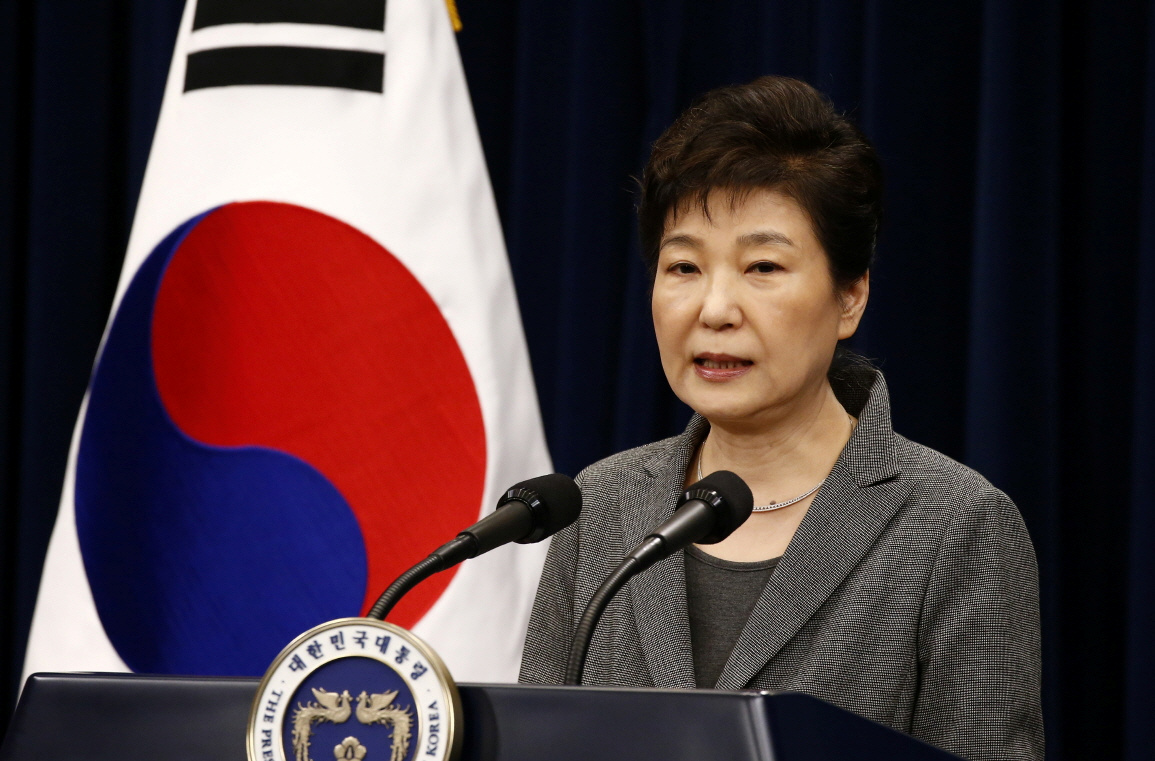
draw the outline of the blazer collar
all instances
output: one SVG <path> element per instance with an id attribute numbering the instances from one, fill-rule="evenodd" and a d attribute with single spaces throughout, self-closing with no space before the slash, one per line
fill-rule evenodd
<path id="1" fill-rule="evenodd" d="M 684 553 L 678 552 L 630 580 L 628 584 L 643 652 L 655 687 L 668 688 L 692 688 L 696 686 L 689 627 Z M 696 447 L 709 430 L 708 422 L 696 414 L 682 435 L 671 439 L 643 464 L 644 472 L 636 476 L 646 482 L 637 485 L 639 492 L 647 495 L 646 499 L 623 503 L 623 540 L 626 547 L 636 547 L 654 527 L 674 514 L 679 496 L 684 492 L 684 478 Z"/>
<path id="2" fill-rule="evenodd" d="M 871 548 L 912 487 L 896 478 L 899 473 L 896 438 L 892 430 L 887 387 L 880 373 L 869 368 L 855 369 L 833 384 L 837 397 L 860 421 L 840 457 L 812 503 L 741 633 L 716 686 L 725 689 L 743 689 L 820 608 Z M 640 640 L 656 687 L 691 688 L 695 686 L 687 604 L 684 553 L 679 552 L 629 581 Z M 696 414 L 683 434 L 670 440 L 643 464 L 650 484 L 642 490 L 649 498 L 622 507 L 625 546 L 636 546 L 653 527 L 673 514 L 693 452 L 709 430 L 708 423 Z"/>

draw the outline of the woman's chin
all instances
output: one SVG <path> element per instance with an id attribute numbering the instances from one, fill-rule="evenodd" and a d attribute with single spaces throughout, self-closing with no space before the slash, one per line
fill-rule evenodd
<path id="1" fill-rule="evenodd" d="M 698 404 L 688 403 L 699 415 L 705 418 L 713 425 L 749 425 L 758 419 L 765 407 L 746 401 L 735 400 L 727 402 L 703 402 Z"/>
<path id="2" fill-rule="evenodd" d="M 713 393 L 694 393 L 683 399 L 692 409 L 715 426 L 721 426 L 735 429 L 760 430 L 773 427 L 777 423 L 795 414 L 800 406 L 805 406 L 806 401 L 814 397 L 810 395 L 797 393 L 766 393 L 764 386 L 759 393 L 741 393 L 742 389 L 734 388 L 728 393 L 718 393 L 721 389 L 714 389 Z"/>

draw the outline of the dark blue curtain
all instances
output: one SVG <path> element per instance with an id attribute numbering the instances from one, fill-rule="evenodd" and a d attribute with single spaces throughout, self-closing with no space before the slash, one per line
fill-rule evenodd
<path id="1" fill-rule="evenodd" d="M 810 80 L 859 121 L 885 158 L 888 212 L 867 316 L 855 344 L 887 373 L 898 431 L 977 468 L 1019 504 L 1035 540 L 1042 572 L 1048 753 L 1050 759 L 1146 759 L 1155 741 L 1155 423 L 1155 275 L 1155 15 L 1143 2 L 996 0 L 934 3 L 834 0 L 567 0 L 493 3 L 457 0 L 465 27 L 458 37 L 506 234 L 550 446 L 557 468 L 571 474 L 597 457 L 676 432 L 688 414 L 665 388 L 649 323 L 646 277 L 636 255 L 631 177 L 639 172 L 650 142 L 698 92 L 771 72 Z M 0 713 L 11 707 L 42 559 L 57 504 L 71 431 L 114 290 L 183 0 L 0 0 L 0 514 Z"/>

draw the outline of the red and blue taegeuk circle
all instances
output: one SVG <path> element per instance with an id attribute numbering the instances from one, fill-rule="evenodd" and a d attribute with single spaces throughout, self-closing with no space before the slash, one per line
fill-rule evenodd
<path id="1" fill-rule="evenodd" d="M 414 276 L 380 244 L 340 220 L 296 205 L 246 201 L 219 206 L 180 225 L 154 249 L 136 273 L 116 312 L 92 380 L 76 466 L 76 522 L 84 566 L 103 627 L 119 655 L 134 672 L 259 675 L 290 639 L 323 621 L 363 613 L 393 578 L 477 517 L 484 488 L 485 434 L 478 396 L 464 357 L 439 307 Z M 453 574 L 444 572 L 418 586 L 394 611 L 391 621 L 412 627 L 443 592 Z"/>

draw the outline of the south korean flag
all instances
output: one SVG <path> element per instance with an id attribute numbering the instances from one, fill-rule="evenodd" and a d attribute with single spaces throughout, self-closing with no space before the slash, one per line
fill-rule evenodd
<path id="1" fill-rule="evenodd" d="M 199 0 L 186 6 L 116 300 L 75 433 L 24 671 L 123 670 L 156 673 L 257 675 L 298 634 L 328 620 L 362 614 L 393 577 L 490 510 L 507 485 L 550 470 L 515 294 L 447 7 L 442 0 Z M 389 617 L 428 640 L 459 680 L 514 680 L 524 631 L 545 547 L 512 545 L 425 581 Z"/>

